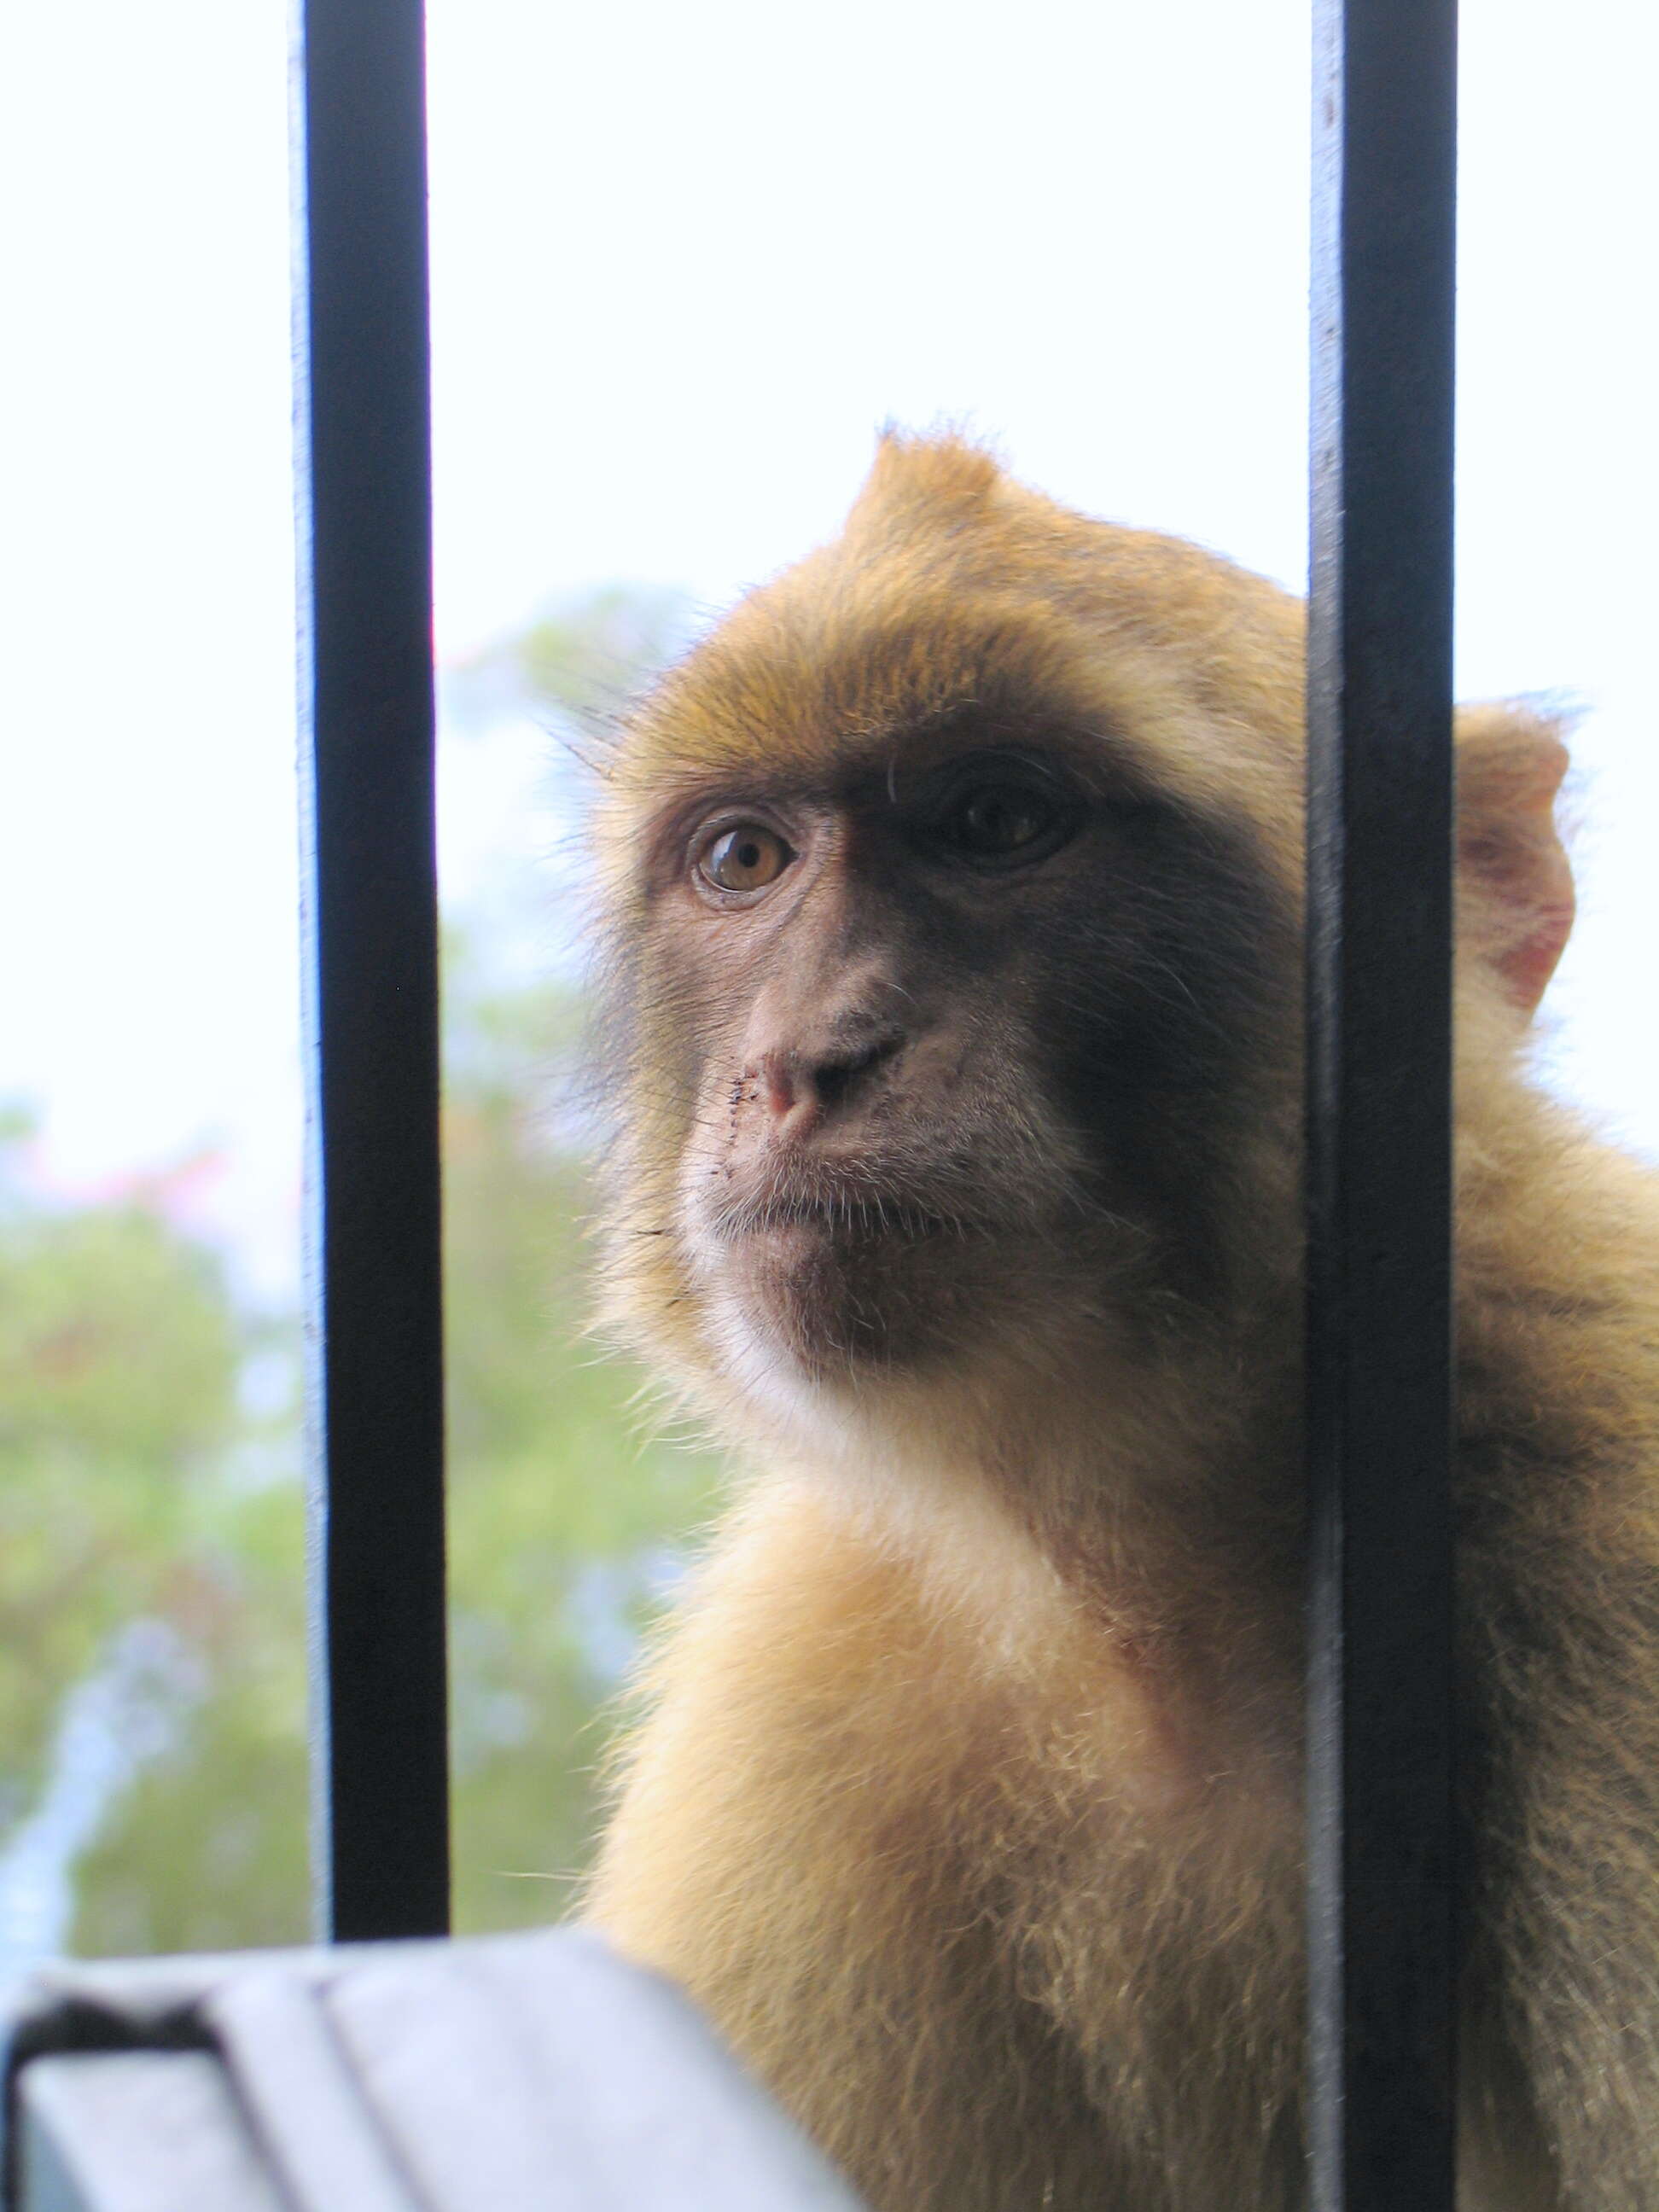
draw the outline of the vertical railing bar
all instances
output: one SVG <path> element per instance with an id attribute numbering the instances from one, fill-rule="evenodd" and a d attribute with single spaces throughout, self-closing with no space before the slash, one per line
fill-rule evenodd
<path id="1" fill-rule="evenodd" d="M 295 0 L 296 417 L 304 957 L 307 1076 L 308 1329 L 313 1427 L 312 1620 L 315 1877 L 320 1931 L 337 1939 L 441 1932 L 449 1911 L 425 122 L 422 0 Z"/>
<path id="2" fill-rule="evenodd" d="M 1451 641 L 1455 75 L 1455 0 L 1316 0 L 1310 726 L 1309 1019 L 1310 1893 L 1312 2204 L 1318 2212 L 1452 2212 L 1455 2072 L 1450 1045 L 1452 892 Z"/>

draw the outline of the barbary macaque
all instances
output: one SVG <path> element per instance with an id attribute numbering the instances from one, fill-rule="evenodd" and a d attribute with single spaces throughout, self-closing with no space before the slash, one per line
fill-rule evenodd
<path id="1" fill-rule="evenodd" d="M 653 1660 L 587 1909 L 621 1948 L 674 1977 L 879 2212 L 1291 2212 L 1305 2203 L 1300 1201 L 1304 610 L 1281 590 L 1185 543 L 1085 520 L 1018 485 L 964 442 L 890 437 L 840 538 L 750 596 L 655 689 L 623 731 L 604 800 L 624 1115 L 611 1195 L 610 1307 L 617 1325 L 753 1470 Z M 1653 1176 L 1593 1139 L 1528 1073 L 1528 1024 L 1569 931 L 1573 890 L 1553 817 L 1566 754 L 1547 718 L 1505 704 L 1460 714 L 1457 1124 L 1462 1749 L 1468 1870 L 1459 2203 L 1469 2212 L 1655 2212 L 1659 2176 L 1659 1200 Z"/>

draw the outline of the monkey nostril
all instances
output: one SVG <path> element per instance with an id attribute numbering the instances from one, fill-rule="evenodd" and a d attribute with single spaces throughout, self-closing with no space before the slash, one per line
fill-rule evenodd
<path id="1" fill-rule="evenodd" d="M 816 1063 L 811 1070 L 811 1088 L 821 1105 L 829 1110 L 842 1104 L 860 1079 L 893 1056 L 902 1042 L 902 1032 L 893 1031 L 882 1034 L 857 1049 Z"/>
<path id="2" fill-rule="evenodd" d="M 766 1054 L 758 1067 L 758 1091 L 773 1118 L 781 1121 L 788 1115 L 803 1095 L 810 1095 L 810 1085 L 804 1085 L 799 1079 L 801 1073 L 793 1055 L 774 1053 Z"/>

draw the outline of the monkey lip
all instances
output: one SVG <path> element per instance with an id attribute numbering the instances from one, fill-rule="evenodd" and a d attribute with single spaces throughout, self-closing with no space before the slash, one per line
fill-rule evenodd
<path id="1" fill-rule="evenodd" d="M 704 1214 L 707 1226 L 720 1243 L 735 1243 L 760 1237 L 789 1243 L 828 1242 L 837 1244 L 910 1243 L 940 1236 L 963 1237 L 985 1225 L 982 1206 L 969 1206 L 964 1191 L 921 1188 L 915 1179 L 874 1172 L 866 1162 L 856 1164 L 823 1158 L 764 1163 L 755 1171 L 727 1182 Z"/>
<path id="2" fill-rule="evenodd" d="M 708 1224 L 720 1242 L 735 1243 L 759 1237 L 792 1242 L 799 1238 L 861 1243 L 881 1241 L 915 1242 L 932 1236 L 964 1233 L 968 1225 L 956 1218 L 928 1210 L 906 1200 L 867 1190 L 834 1198 L 815 1194 L 747 1196 L 725 1201 L 714 1208 Z"/>

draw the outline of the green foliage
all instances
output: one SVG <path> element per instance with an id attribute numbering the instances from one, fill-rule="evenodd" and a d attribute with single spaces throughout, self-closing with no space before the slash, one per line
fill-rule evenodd
<path id="1" fill-rule="evenodd" d="M 568 998 L 546 990 L 479 1000 L 451 983 L 455 1018 L 490 1048 L 462 1054 L 445 1110 L 457 1926 L 473 1930 L 556 1918 L 593 1837 L 596 1780 L 617 1680 L 637 1633 L 671 1583 L 679 1550 L 710 1510 L 717 1470 L 705 1456 L 641 1438 L 636 1376 L 587 1340 L 590 1168 L 552 1129 L 541 1092 L 549 1041 L 571 1032 Z M 173 1745 L 145 1769 L 81 1868 L 76 1948 L 88 1952 L 194 1949 L 303 1940 L 307 1926 L 302 1530 L 299 1486 L 292 1480 L 245 1491 L 228 1480 L 187 1525 L 155 1514 L 153 1487 L 121 1508 L 159 1560 L 173 1543 L 172 1589 L 154 1580 L 103 1608 L 104 1621 L 137 1601 L 167 1610 L 206 1658 L 208 1688 Z M 94 1468 L 89 1487 L 100 1498 L 122 1496 L 120 1463 Z M 85 1666 L 97 1638 L 81 1629 L 74 1658 Z"/>
<path id="2" fill-rule="evenodd" d="M 202 1601 L 195 1542 L 216 1468 L 234 1432 L 237 1340 L 222 1279 L 212 1259 L 174 1233 L 152 1206 L 136 1197 L 65 1212 L 25 1202 L 15 1176 L 6 1175 L 0 1209 L 0 1804 L 15 1812 L 37 1788 L 63 1691 L 89 1671 L 106 1638 L 126 1622 L 155 1611 L 187 1610 Z"/>
<path id="3" fill-rule="evenodd" d="M 165 1752 L 144 1769 L 78 1869 L 74 1949 L 87 1955 L 218 1949 L 302 1942 L 310 1937 L 302 1502 L 298 1481 L 290 1480 L 223 1500 L 209 1566 L 215 1603 L 181 1623 L 204 1663 L 205 1692 Z"/>

